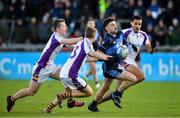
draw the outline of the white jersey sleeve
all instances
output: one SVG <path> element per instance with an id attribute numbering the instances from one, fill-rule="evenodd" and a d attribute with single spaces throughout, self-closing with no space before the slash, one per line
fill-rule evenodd
<path id="1" fill-rule="evenodd" d="M 88 40 L 90 39 L 85 38 L 84 41 L 84 49 L 86 54 L 88 54 L 90 50 L 93 50 L 94 51 L 93 47 L 90 41 Z"/>

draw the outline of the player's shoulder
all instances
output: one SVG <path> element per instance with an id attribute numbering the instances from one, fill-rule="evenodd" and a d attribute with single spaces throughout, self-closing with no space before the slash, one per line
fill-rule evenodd
<path id="1" fill-rule="evenodd" d="M 125 38 L 127 38 L 132 31 L 133 31 L 132 28 L 128 28 L 121 30 L 122 31 Z"/>
<path id="2" fill-rule="evenodd" d="M 133 31 L 132 28 L 128 28 L 120 30 L 125 34 L 129 33 Z"/>
<path id="3" fill-rule="evenodd" d="M 147 33 L 144 31 L 140 30 L 139 33 L 142 34 L 146 39 L 148 37 Z"/>
<path id="4" fill-rule="evenodd" d="M 56 40 L 61 41 L 62 39 L 66 39 L 64 37 L 55 32 L 52 34 Z"/>
<path id="5" fill-rule="evenodd" d="M 79 42 L 81 43 L 86 42 L 87 46 L 90 47 L 91 47 L 92 44 L 91 43 L 89 39 L 85 37 L 82 41 Z"/>
<path id="6" fill-rule="evenodd" d="M 110 41 L 110 39 L 115 39 L 115 37 L 114 37 L 108 33 L 107 32 L 104 38 L 105 43 L 106 42 Z"/>

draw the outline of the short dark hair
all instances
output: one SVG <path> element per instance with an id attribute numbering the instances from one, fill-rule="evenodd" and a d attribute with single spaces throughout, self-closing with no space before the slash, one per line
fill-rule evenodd
<path id="1" fill-rule="evenodd" d="M 90 27 L 86 27 L 85 32 L 85 37 L 90 38 L 94 38 L 96 31 L 97 31 L 96 28 Z"/>
<path id="2" fill-rule="evenodd" d="M 115 21 L 115 19 L 111 17 L 107 17 L 109 18 L 104 19 L 103 24 L 103 28 L 106 32 L 105 28 L 110 22 Z"/>
<path id="3" fill-rule="evenodd" d="M 65 22 L 66 21 L 62 18 L 58 19 L 55 19 L 52 24 L 53 29 L 56 30 L 57 27 L 59 27 L 59 25 L 61 22 Z"/>
<path id="4" fill-rule="evenodd" d="M 139 15 L 135 15 L 131 18 L 131 22 L 132 21 L 136 20 L 134 19 L 138 20 L 142 20 L 142 17 Z"/>

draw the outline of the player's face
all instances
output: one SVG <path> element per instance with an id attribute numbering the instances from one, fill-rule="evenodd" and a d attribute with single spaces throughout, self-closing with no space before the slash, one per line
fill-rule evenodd
<path id="1" fill-rule="evenodd" d="M 116 34 L 118 30 L 117 27 L 117 25 L 115 21 L 111 21 L 113 22 L 109 22 L 109 23 L 105 28 L 108 33 L 114 35 L 112 34 Z"/>
<path id="2" fill-rule="evenodd" d="M 131 23 L 132 28 L 134 32 L 139 32 L 139 31 L 141 28 L 142 24 L 142 20 L 140 20 L 134 19 Z"/>
<path id="3" fill-rule="evenodd" d="M 65 35 L 67 31 L 67 27 L 65 23 L 66 22 L 61 22 L 59 25 L 58 29 L 57 27 L 57 32 L 61 35 Z"/>
<path id="4" fill-rule="evenodd" d="M 93 21 L 89 21 L 88 20 L 87 27 L 95 27 L 95 22 Z"/>

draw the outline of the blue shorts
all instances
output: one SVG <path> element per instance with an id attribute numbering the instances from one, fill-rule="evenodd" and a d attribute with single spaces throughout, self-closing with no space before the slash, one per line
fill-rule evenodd
<path id="1" fill-rule="evenodd" d="M 105 63 L 103 63 L 102 68 L 103 69 L 103 73 L 104 77 L 112 79 L 115 79 L 119 77 L 119 76 L 123 71 L 123 69 L 121 68 L 119 68 L 115 66 L 110 66 Z"/>

